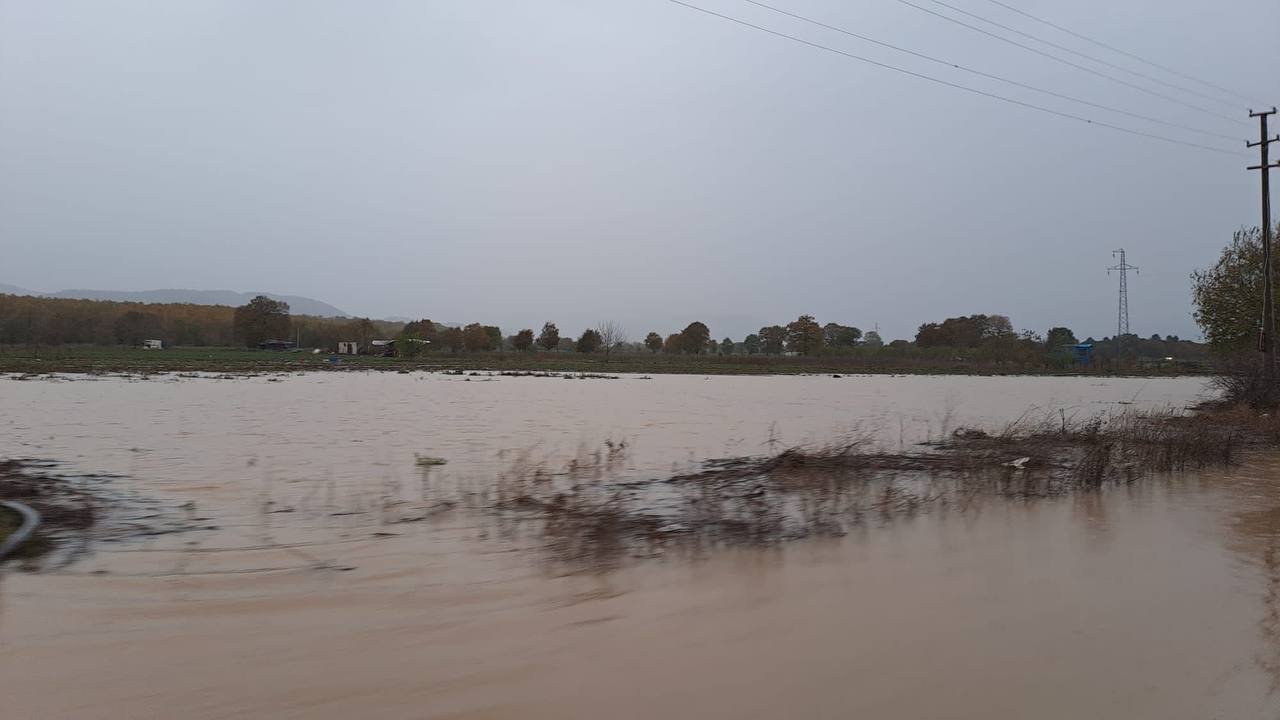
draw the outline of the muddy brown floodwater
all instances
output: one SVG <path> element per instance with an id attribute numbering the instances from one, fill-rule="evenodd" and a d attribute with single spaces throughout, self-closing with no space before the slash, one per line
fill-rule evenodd
<path id="1" fill-rule="evenodd" d="M 271 717 L 343 718 L 798 717 L 951 718 L 1260 718 L 1280 715 L 1280 460 L 1251 454 L 1240 468 L 1171 476 L 1099 492 L 1033 501 L 997 499 L 862 524 L 845 537 L 632 560 L 605 573 L 561 568 L 479 517 L 438 507 L 444 486 L 482 492 L 519 457 L 564 463 L 611 440 L 625 440 L 629 451 L 610 482 L 684 471 L 709 458 L 763 453 L 779 445 L 826 441 L 852 431 L 874 434 L 887 449 L 941 436 L 961 424 L 995 426 L 1028 412 L 1094 414 L 1134 407 L 1184 407 L 1203 393 L 1202 379 L 898 377 L 664 377 L 581 380 L 352 373 L 230 379 L 198 378 L 0 379 L 0 457 L 51 459 L 67 472 L 118 474 L 112 483 L 181 510 L 207 529 L 97 543 L 91 552 L 32 573 L 12 570 L 0 577 L 0 713 L 6 718 Z M 415 456 L 442 457 L 447 465 L 419 467 Z"/>

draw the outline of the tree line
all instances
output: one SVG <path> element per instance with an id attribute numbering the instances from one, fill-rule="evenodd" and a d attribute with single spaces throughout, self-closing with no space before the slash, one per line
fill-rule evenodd
<path id="1" fill-rule="evenodd" d="M 605 321 L 574 336 L 563 335 L 554 321 L 506 335 L 498 326 L 479 323 L 448 325 L 423 319 L 402 323 L 361 318 L 325 318 L 292 315 L 286 303 L 261 296 L 238 308 L 187 304 L 156 304 L 0 295 L 0 344 L 49 346 L 75 344 L 136 346 L 151 338 L 176 346 L 256 346 L 268 340 L 294 341 L 298 346 L 335 350 L 340 341 L 355 341 L 367 353 L 373 339 L 395 339 L 394 353 L 409 358 L 429 353 L 540 352 L 569 352 L 610 356 L 614 354 L 652 354 L 698 356 L 822 356 L 888 354 L 904 358 L 967 359 L 996 363 L 1014 362 L 1026 365 L 1067 365 L 1072 359 L 1064 349 L 1078 342 L 1072 330 L 1064 327 L 1050 328 L 1044 336 L 1030 331 L 1015 332 L 1008 316 L 981 314 L 955 317 L 920 325 L 913 341 L 899 340 L 886 344 L 877 332 L 838 322 L 819 323 L 813 315 L 803 315 L 784 325 L 767 325 L 739 340 L 728 337 L 716 339 L 707 324 L 695 320 L 678 332 L 663 334 L 654 330 L 635 340 L 617 322 Z M 1171 336 L 1146 339 L 1130 336 L 1091 341 L 1099 358 L 1196 356 L 1199 346 Z M 1237 341 L 1248 332 L 1246 319 L 1207 333 L 1212 339 Z M 1201 302 L 1199 317 L 1208 317 L 1219 306 Z M 1235 244 L 1237 253 L 1247 250 L 1247 236 Z"/>
<path id="2" fill-rule="evenodd" d="M 331 348 L 340 340 L 369 340 L 381 337 L 395 337 L 402 324 L 361 318 L 330 318 L 290 315 L 287 304 L 260 296 L 241 308 L 225 306 L 188 304 L 164 304 L 24 296 L 0 294 L 0 345 L 21 346 L 98 345 L 138 345 L 148 339 L 160 339 L 167 345 L 200 347 L 253 346 L 267 339 L 293 340 L 303 346 Z"/>

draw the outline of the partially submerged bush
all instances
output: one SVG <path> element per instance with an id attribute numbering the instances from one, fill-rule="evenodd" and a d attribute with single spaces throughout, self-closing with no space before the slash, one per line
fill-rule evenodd
<path id="1" fill-rule="evenodd" d="M 1245 404 L 1254 408 L 1273 408 L 1280 396 L 1273 388 L 1269 389 L 1265 380 L 1265 355 L 1254 351 L 1244 351 L 1222 355 L 1217 361 L 1218 373 L 1211 379 L 1211 385 L 1218 391 L 1222 404 Z"/>

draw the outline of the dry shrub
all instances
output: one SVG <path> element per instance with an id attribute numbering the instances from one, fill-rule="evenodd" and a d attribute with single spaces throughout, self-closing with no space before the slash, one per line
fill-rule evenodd
<path id="1" fill-rule="evenodd" d="M 1273 409 L 1280 398 L 1280 393 L 1273 387 L 1269 393 L 1265 377 L 1265 354 L 1249 351 L 1244 351 L 1218 356 L 1216 363 L 1218 372 L 1210 381 L 1211 386 L 1218 391 L 1222 403 L 1226 405 L 1243 404 L 1256 409 Z"/>

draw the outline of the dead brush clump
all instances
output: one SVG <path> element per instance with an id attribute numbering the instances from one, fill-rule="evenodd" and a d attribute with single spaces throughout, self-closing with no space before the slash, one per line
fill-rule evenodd
<path id="1" fill-rule="evenodd" d="M 40 522 L 32 536 L 10 556 L 21 561 L 20 568 L 31 571 L 64 565 L 91 551 L 95 543 L 208 529 L 203 518 L 184 517 L 176 508 L 115 486 L 118 476 L 102 475 L 66 474 L 62 465 L 53 462 L 21 459 L 0 460 L 0 499 L 21 502 L 40 514 Z"/>
<path id="2" fill-rule="evenodd" d="M 39 513 L 41 520 L 35 535 L 15 551 L 16 557 L 29 560 L 49 552 L 60 538 L 81 536 L 97 522 L 100 514 L 100 500 L 90 491 L 76 483 L 41 471 L 36 463 L 13 460 L 0 460 L 0 499 L 21 502 Z"/>
<path id="3" fill-rule="evenodd" d="M 1017 420 L 993 435 L 970 429 L 957 430 L 950 439 L 936 448 L 945 456 L 968 458 L 973 467 L 1009 467 L 1043 472 L 1060 491 L 1099 487 L 1108 481 L 1129 481 L 1154 473 L 1180 471 L 1215 465 L 1231 466 L 1242 448 L 1253 443 L 1255 434 L 1241 424 L 1215 414 L 1184 414 L 1166 410 L 1149 412 L 1127 412 L 1078 420 L 1060 416 Z"/>
<path id="4" fill-rule="evenodd" d="M 867 433 L 824 445 L 790 447 L 764 457 L 737 457 L 705 461 L 697 471 L 644 480 L 623 480 L 627 444 L 611 441 L 594 450 L 583 449 L 563 467 L 553 471 L 527 454 L 519 454 L 478 508 L 508 523 L 520 523 L 554 559 L 597 566 L 610 565 L 635 554 L 645 556 L 674 549 L 699 550 L 715 546 L 770 544 L 803 537 L 840 536 L 859 524 L 907 518 L 935 504 L 963 507 L 976 495 L 1024 499 L 1042 498 L 1130 483 L 1155 474 L 1233 463 L 1252 433 L 1214 416 L 1182 415 L 1171 411 L 1151 413 L 1128 412 L 1076 421 L 1060 414 L 1016 421 L 992 433 L 970 428 L 957 429 L 944 441 L 923 446 L 917 451 L 893 453 L 882 451 Z"/>
<path id="5" fill-rule="evenodd" d="M 0 499 L 22 502 L 40 513 L 43 524 L 50 528 L 73 530 L 82 530 L 92 526 L 97 518 L 99 504 L 93 494 L 84 488 L 60 478 L 41 472 L 35 464 L 13 460 L 0 460 Z"/>

